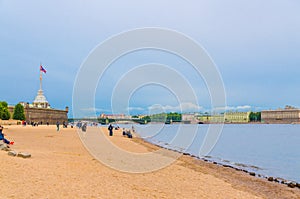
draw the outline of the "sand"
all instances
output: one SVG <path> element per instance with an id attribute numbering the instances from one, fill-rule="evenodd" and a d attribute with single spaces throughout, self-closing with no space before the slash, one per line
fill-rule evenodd
<path id="1" fill-rule="evenodd" d="M 18 126 L 7 126 L 4 132 L 10 140 L 15 141 L 12 150 L 30 152 L 33 156 L 28 159 L 17 157 L 8 156 L 6 152 L 0 150 L 0 164 L 1 168 L 0 177 L 0 198 L 90 198 L 252 198 L 300 198 L 300 189 L 292 189 L 280 184 L 257 178 L 230 168 L 226 168 L 185 156 L 181 157 L 169 166 L 154 172 L 137 174 L 122 172 L 107 167 L 97 160 L 89 153 L 80 140 L 76 129 L 66 128 L 57 132 L 55 126 L 24 127 Z M 126 150 L 138 153 L 143 153 L 156 150 L 156 147 L 136 138 L 131 140 L 123 137 L 120 131 L 116 131 L 113 137 L 106 137 L 116 145 Z M 105 135 L 108 135 L 105 128 Z"/>

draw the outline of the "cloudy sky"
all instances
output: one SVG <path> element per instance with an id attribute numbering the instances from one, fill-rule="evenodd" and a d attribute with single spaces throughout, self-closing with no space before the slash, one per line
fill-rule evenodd
<path id="1" fill-rule="evenodd" d="M 300 2 L 295 0 L 272 0 L 258 1 L 230 0 L 218 1 L 214 0 L 180 1 L 98 1 L 71 0 L 59 1 L 32 1 L 0 0 L 0 64 L 1 68 L 0 79 L 0 100 L 4 100 L 11 104 L 15 104 L 21 101 L 32 102 L 39 88 L 39 66 L 41 61 L 47 72 L 44 76 L 43 88 L 46 96 L 52 107 L 62 109 L 66 106 L 72 107 L 72 98 L 74 83 L 84 61 L 95 47 L 114 35 L 133 29 L 147 27 L 159 27 L 177 31 L 193 39 L 205 49 L 217 67 L 223 80 L 226 92 L 227 108 L 231 110 L 243 110 L 250 109 L 255 110 L 275 108 L 290 105 L 300 107 L 300 54 Z M 128 103 L 128 109 L 132 114 L 139 113 L 148 113 L 155 109 L 171 111 L 177 110 L 192 111 L 205 111 L 211 108 L 210 96 L 204 80 L 193 72 L 190 65 L 183 60 L 167 53 L 153 50 L 146 50 L 129 54 L 114 62 L 100 79 L 95 94 L 95 107 L 98 112 L 111 112 L 112 91 L 123 76 L 137 66 L 150 63 L 157 63 L 166 65 L 184 75 L 194 89 L 197 99 L 197 103 L 188 100 L 178 101 L 177 94 L 168 88 L 158 84 L 141 86 L 132 93 Z M 141 74 L 140 79 L 148 75 Z M 86 108 L 86 113 L 92 109 Z"/>

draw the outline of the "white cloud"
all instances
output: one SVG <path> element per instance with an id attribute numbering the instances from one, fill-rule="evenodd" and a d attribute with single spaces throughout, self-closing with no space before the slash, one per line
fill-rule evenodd
<path id="1" fill-rule="evenodd" d="M 251 109 L 251 106 L 249 105 L 246 105 L 242 106 L 237 106 L 236 109 L 241 110 L 247 109 Z"/>
<path id="2" fill-rule="evenodd" d="M 141 107 L 128 107 L 127 110 L 130 111 L 144 111 L 145 109 Z"/>
<path id="3" fill-rule="evenodd" d="M 239 106 L 231 106 L 221 107 L 217 107 L 213 110 L 216 111 L 237 111 L 246 110 L 250 110 L 251 108 L 251 106 L 249 105 L 243 105 Z"/>
<path id="4" fill-rule="evenodd" d="M 197 112 L 203 109 L 204 108 L 200 106 L 189 102 L 185 103 L 181 103 L 181 104 L 177 106 L 165 105 L 165 106 L 158 104 L 153 105 L 149 107 L 148 108 L 150 114 L 154 113 L 167 112 Z"/>

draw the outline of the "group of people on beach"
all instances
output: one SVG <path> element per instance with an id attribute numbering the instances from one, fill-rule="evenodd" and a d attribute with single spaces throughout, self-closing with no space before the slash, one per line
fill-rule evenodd
<path id="1" fill-rule="evenodd" d="M 57 131 L 61 130 L 60 129 L 60 123 L 58 120 L 56 123 Z M 64 127 L 62 128 L 67 128 L 67 124 L 68 125 L 64 120 L 62 126 Z"/>
<path id="2" fill-rule="evenodd" d="M 123 136 L 127 136 L 128 138 L 132 138 L 132 134 L 131 134 L 130 130 L 125 130 L 127 129 L 123 128 Z M 113 130 L 114 128 L 112 124 L 109 124 L 108 128 L 109 132 L 109 136 L 113 136 Z M 115 126 L 115 130 L 119 130 L 120 127 L 118 125 L 116 128 Z M 134 133 L 134 128 L 132 125 L 132 129 Z"/>
<path id="3" fill-rule="evenodd" d="M 38 127 L 39 125 L 43 125 L 43 121 L 38 122 L 34 122 L 32 121 L 28 123 L 29 124 L 34 127 Z M 25 126 L 27 125 L 27 123 L 26 121 L 22 121 L 22 125 Z M 46 122 L 46 125 L 49 126 L 49 122 Z"/>
<path id="4" fill-rule="evenodd" d="M 3 133 L 3 126 L 0 125 L 0 140 L 3 140 L 4 143 L 12 145 L 15 143 L 12 141 L 7 140 L 4 136 L 6 136 Z M 128 136 L 126 137 L 132 138 L 132 135 L 130 131 L 125 131 L 125 128 L 123 128 L 123 136 Z M 114 128 L 112 124 L 109 124 L 108 128 L 109 132 L 109 136 L 113 136 L 113 130 Z M 83 131 L 86 131 L 87 124 L 85 124 L 81 125 L 81 123 L 78 123 L 80 126 L 77 127 L 82 128 Z M 59 122 L 58 120 L 56 124 L 57 128 L 57 131 L 59 131 Z M 115 127 L 116 130 L 120 129 L 119 128 L 119 126 Z M 63 127 L 65 128 L 66 124 L 64 122 Z M 132 127 L 133 133 L 134 131 L 134 127 Z"/>
<path id="5" fill-rule="evenodd" d="M 3 126 L 0 125 L 0 140 L 4 140 L 2 141 L 6 144 L 12 145 L 15 143 L 12 141 L 7 140 L 4 136 L 5 136 L 3 133 Z"/>

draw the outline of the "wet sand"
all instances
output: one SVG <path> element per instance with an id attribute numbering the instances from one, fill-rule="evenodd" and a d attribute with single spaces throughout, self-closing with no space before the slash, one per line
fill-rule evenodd
<path id="1" fill-rule="evenodd" d="M 186 156 L 181 157 L 169 166 L 154 172 L 137 174 L 116 171 L 104 165 L 93 157 L 81 143 L 76 129 L 66 128 L 57 132 L 55 126 L 24 127 L 18 126 L 7 126 L 4 132 L 10 140 L 15 141 L 15 145 L 10 148 L 18 152 L 22 151 L 31 153 L 32 157 L 28 159 L 8 156 L 6 152 L 0 150 L 0 164 L 1 168 L 0 177 L 0 198 L 123 198 L 300 198 L 300 189 L 292 189 L 284 185 L 257 178 L 230 168 L 226 168 Z M 121 135 L 121 131 L 115 131 L 114 137 L 106 137 L 115 145 L 125 150 L 137 153 L 145 153 L 159 148 L 137 138 L 131 139 L 125 138 Z M 106 136 L 107 130 L 103 129 Z"/>

